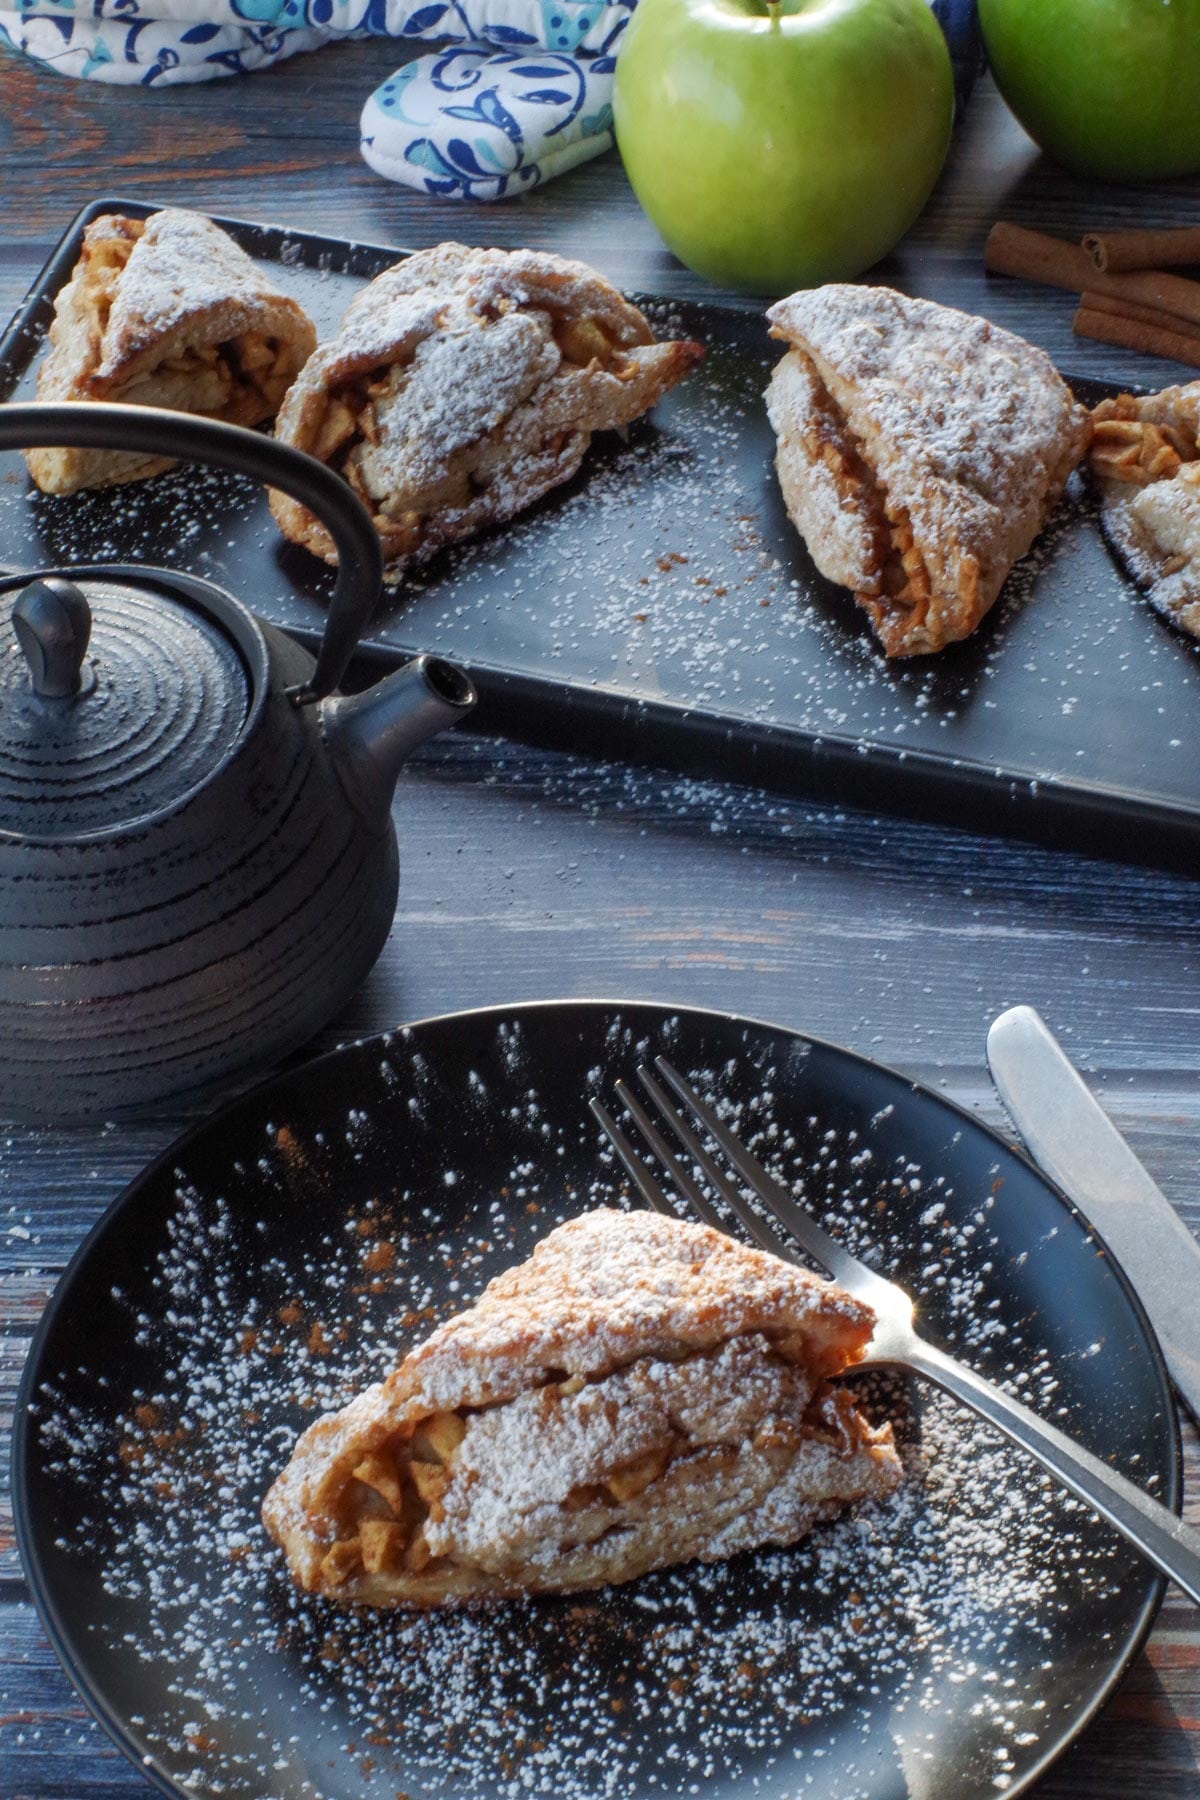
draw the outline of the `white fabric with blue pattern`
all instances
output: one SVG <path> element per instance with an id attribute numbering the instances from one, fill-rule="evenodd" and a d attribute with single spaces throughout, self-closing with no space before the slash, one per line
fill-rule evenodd
<path id="1" fill-rule="evenodd" d="M 343 38 L 380 36 L 444 46 L 400 67 L 367 101 L 361 120 L 361 151 L 372 168 L 390 178 L 443 197 L 489 200 L 523 192 L 610 147 L 612 138 L 611 86 L 619 41 L 637 0 L 21 0 L 7 11 L 0 0 L 0 41 L 65 75 L 117 84 L 155 86 L 206 80 L 248 71 Z M 929 0 L 949 35 L 964 98 L 976 64 L 974 0 Z"/>
<path id="2" fill-rule="evenodd" d="M 158 86 L 211 79 L 250 70 L 343 38 L 376 36 L 453 46 L 404 65 L 368 100 L 362 116 L 362 154 L 377 172 L 439 195 L 490 200 L 529 188 L 607 149 L 612 143 L 611 95 L 616 45 L 637 0 L 23 0 L 18 10 L 0 10 L 0 40 L 66 75 L 118 84 Z"/>
<path id="3" fill-rule="evenodd" d="M 417 171 L 426 190 L 443 196 L 490 200 L 529 188 L 592 157 L 611 142 L 613 56 L 580 57 L 540 50 L 496 53 L 484 45 L 451 49 L 402 67 L 368 99 L 361 118 L 361 151 L 372 169 L 395 180 L 412 182 Z"/>

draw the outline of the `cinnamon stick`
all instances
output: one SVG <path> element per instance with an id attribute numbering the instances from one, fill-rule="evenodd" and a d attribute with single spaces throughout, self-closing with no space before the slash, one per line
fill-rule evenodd
<path id="1" fill-rule="evenodd" d="M 1001 221 L 992 227 L 985 244 L 985 266 L 989 271 L 1031 280 L 1081 293 L 1090 283 L 1095 273 L 1094 264 L 1081 246 L 1011 223 Z"/>
<path id="2" fill-rule="evenodd" d="M 1182 322 L 1150 309 L 1138 308 L 1131 312 L 1111 302 L 1109 311 L 1087 303 L 1108 297 L 1085 294 L 1073 320 L 1073 332 L 1080 337 L 1135 351 L 1178 361 L 1194 367 L 1200 367 L 1200 334 L 1187 331 Z"/>
<path id="3" fill-rule="evenodd" d="M 1096 270 L 1105 273 L 1152 270 L 1175 266 L 1200 264 L 1200 227 L 1163 229 L 1131 229 L 1123 231 L 1089 233 L 1082 238 L 1082 247 L 1091 259 Z"/>
<path id="4" fill-rule="evenodd" d="M 1200 326 L 1171 314 L 1124 299 L 1120 299 L 1091 290 L 1084 290 L 1080 304 L 1083 309 L 1125 319 L 1132 323 L 1139 323 L 1151 328 L 1168 330 L 1193 339 L 1200 345 Z"/>
<path id="5" fill-rule="evenodd" d="M 985 266 L 991 271 L 1029 279 L 1082 294 L 1085 290 L 1136 303 L 1200 326 L 1200 283 L 1168 274 L 1150 271 L 1113 274 L 1100 274 L 1082 247 L 1013 224 L 1001 222 L 992 228 L 985 249 Z"/>

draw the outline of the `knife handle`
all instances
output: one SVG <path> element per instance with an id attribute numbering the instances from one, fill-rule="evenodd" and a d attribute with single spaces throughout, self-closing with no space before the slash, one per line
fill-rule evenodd
<path id="1" fill-rule="evenodd" d="M 1139 1487 L 999 1388 L 936 1347 L 914 1336 L 905 1357 L 906 1365 L 973 1409 L 1052 1472 L 1069 1490 L 1090 1505 L 1162 1572 L 1173 1580 L 1200 1606 L 1200 1534 Z"/>

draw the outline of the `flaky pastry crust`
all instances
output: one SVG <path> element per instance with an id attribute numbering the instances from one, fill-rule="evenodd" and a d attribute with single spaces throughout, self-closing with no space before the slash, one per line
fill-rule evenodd
<path id="1" fill-rule="evenodd" d="M 851 1501 L 890 1493 L 901 1477 L 889 1430 L 873 1431 L 829 1379 L 860 1359 L 873 1328 L 872 1311 L 835 1285 L 702 1226 L 645 1214 L 600 1209 L 558 1227 L 525 1262 L 496 1278 L 473 1307 L 442 1325 L 382 1382 L 307 1430 L 264 1501 L 263 1518 L 301 1588 L 347 1603 L 425 1607 L 620 1582 L 678 1561 L 715 1559 L 765 1543 L 788 1544 Z"/>
<path id="2" fill-rule="evenodd" d="M 108 213 L 85 229 L 79 261 L 56 300 L 48 353 L 38 373 L 37 398 L 44 401 L 109 401 L 171 408 L 252 427 L 274 417 L 286 390 L 316 345 L 316 330 L 299 304 L 269 283 L 238 244 L 211 221 L 187 210 L 165 209 L 144 221 Z M 173 459 L 139 453 L 51 447 L 26 453 L 33 479 L 44 492 L 62 494 L 144 478 L 173 467 Z"/>
<path id="3" fill-rule="evenodd" d="M 1123 394 L 1101 402 L 1092 412 L 1094 436 L 1087 466 L 1101 499 L 1104 532 L 1122 566 L 1164 618 L 1191 637 L 1200 636 L 1200 381 L 1141 396 Z"/>
<path id="4" fill-rule="evenodd" d="M 769 309 L 772 334 L 791 346 L 772 377 L 766 400 L 779 445 L 776 464 L 785 503 L 822 574 L 854 591 L 889 657 L 929 654 L 971 634 L 996 599 L 1008 573 L 1042 529 L 1088 444 L 1089 421 L 1043 352 L 987 321 L 880 287 L 834 284 L 790 296 Z"/>
<path id="5" fill-rule="evenodd" d="M 576 472 L 594 432 L 624 427 L 652 407 L 701 358 L 702 347 L 686 340 L 656 343 L 644 315 L 593 269 L 544 252 L 473 249 L 449 242 L 408 258 L 377 277 L 349 306 L 335 338 L 320 347 L 285 401 L 276 435 L 341 470 L 372 513 L 383 543 L 389 581 L 451 543 L 506 520 Z M 299 503 L 276 492 L 271 509 L 284 535 L 332 563 L 335 549 L 324 527 Z"/>

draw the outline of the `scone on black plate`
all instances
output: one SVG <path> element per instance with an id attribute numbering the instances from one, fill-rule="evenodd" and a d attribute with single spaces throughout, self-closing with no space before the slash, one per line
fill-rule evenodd
<path id="1" fill-rule="evenodd" d="M 340 470 L 369 509 L 380 532 L 390 581 L 445 546 L 509 518 L 577 471 L 594 433 L 624 427 L 651 408 L 703 355 L 702 347 L 690 341 L 656 342 L 644 315 L 592 268 L 544 252 L 473 249 L 449 243 L 415 254 L 378 276 L 349 306 L 336 335 L 313 356 L 280 412 L 276 435 Z M 335 553 L 326 529 L 300 503 L 276 492 L 271 507 L 283 535 L 331 562 Z"/>
<path id="2" fill-rule="evenodd" d="M 1009 572 L 1041 531 L 1087 446 L 1090 423 L 1044 352 L 984 320 L 881 287 L 833 284 L 793 295 L 769 309 L 772 334 L 791 346 L 773 373 L 766 399 L 778 442 L 776 466 L 787 509 L 822 574 L 855 593 L 888 656 L 896 657 L 932 653 L 971 634 L 994 602 Z"/>
<path id="3" fill-rule="evenodd" d="M 349 1605 L 428 1607 L 606 1585 L 689 1560 L 713 1561 L 756 1546 L 791 1544 L 850 1503 L 890 1494 L 902 1479 L 889 1428 L 872 1429 L 834 1378 L 861 1357 L 875 1324 L 871 1310 L 834 1284 L 705 1227 L 652 1214 L 600 1209 L 553 1230 L 527 1261 L 496 1278 L 473 1307 L 442 1325 L 384 1381 L 306 1430 L 263 1504 L 263 1518 L 300 1587 Z"/>

